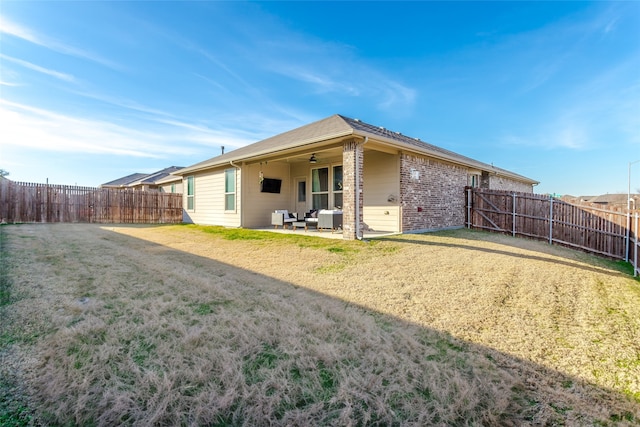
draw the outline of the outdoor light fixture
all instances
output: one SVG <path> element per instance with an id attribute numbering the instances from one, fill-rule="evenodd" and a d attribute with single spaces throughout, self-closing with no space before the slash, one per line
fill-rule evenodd
<path id="1" fill-rule="evenodd" d="M 315 156 L 315 152 L 309 159 L 309 163 L 313 164 L 317 163 L 317 160 Z"/>

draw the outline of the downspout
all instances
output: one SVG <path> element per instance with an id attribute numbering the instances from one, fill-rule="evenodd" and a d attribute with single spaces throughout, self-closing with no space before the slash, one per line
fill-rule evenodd
<path id="1" fill-rule="evenodd" d="M 356 156 L 354 160 L 355 186 L 356 199 L 355 210 L 356 234 L 356 240 L 362 240 L 361 227 L 360 216 L 360 208 L 359 204 L 360 200 L 359 175 L 359 167 L 357 153 L 356 151 Z M 362 145 L 363 147 L 368 141 L 368 137 L 366 135 Z M 363 161 L 364 159 L 364 149 L 363 151 Z"/>
<path id="2" fill-rule="evenodd" d="M 244 224 L 244 212 L 245 211 L 241 210 L 240 224 L 240 228 L 242 228 Z M 235 180 L 236 196 L 239 188 L 238 183 L 238 174 L 236 174 Z M 241 167 L 233 163 L 233 161 L 229 161 L 229 164 L 233 167 L 234 167 L 239 171 L 241 171 Z M 242 199 L 244 193 L 241 190 L 241 197 Z M 243 204 L 241 200 L 241 202 L 241 207 Z M 236 212 L 237 210 L 237 204 L 236 206 Z"/>

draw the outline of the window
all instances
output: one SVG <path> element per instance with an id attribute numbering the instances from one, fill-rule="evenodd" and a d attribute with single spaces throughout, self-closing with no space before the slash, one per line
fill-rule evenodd
<path id="1" fill-rule="evenodd" d="M 329 204 L 329 190 L 328 186 L 329 178 L 329 168 L 319 168 L 317 169 L 312 169 L 312 209 L 318 210 L 323 209 L 327 209 Z"/>
<path id="2" fill-rule="evenodd" d="M 171 186 L 171 193 L 175 193 L 176 191 L 176 187 L 175 183 L 172 183 Z"/>
<path id="3" fill-rule="evenodd" d="M 338 209 L 342 209 L 343 201 L 343 169 L 342 165 L 338 166 L 333 166 L 333 187 L 334 203 L 334 207 Z"/>
<path id="4" fill-rule="evenodd" d="M 471 187 L 475 188 L 479 187 L 480 179 L 479 175 L 475 174 L 472 174 L 468 176 L 468 185 Z"/>
<path id="5" fill-rule="evenodd" d="M 194 210 L 194 201 L 195 195 L 194 180 L 194 176 L 191 176 L 187 177 L 187 210 Z"/>
<path id="6" fill-rule="evenodd" d="M 298 184 L 298 193 L 297 197 L 298 203 L 302 203 L 306 202 L 306 181 L 299 181 Z"/>
<path id="7" fill-rule="evenodd" d="M 225 170 L 225 211 L 235 211 L 235 195 L 236 179 L 236 168 Z"/>

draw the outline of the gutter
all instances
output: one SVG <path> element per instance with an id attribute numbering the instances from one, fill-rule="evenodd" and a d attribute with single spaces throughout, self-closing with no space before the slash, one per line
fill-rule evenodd
<path id="1" fill-rule="evenodd" d="M 457 165 L 469 168 L 470 167 L 478 168 L 491 173 L 533 185 L 539 184 L 539 182 L 518 174 L 499 168 L 499 170 L 493 166 L 468 157 L 468 161 L 454 157 L 448 154 L 429 149 L 430 148 L 421 149 L 417 146 L 392 139 L 383 135 L 374 135 L 373 139 L 381 140 L 388 145 L 407 151 L 422 155 L 426 155 L 435 159 L 448 162 Z M 466 157 L 457 153 L 451 153 L 455 156 Z M 425 141 L 417 140 L 420 142 L 427 144 Z"/>
<path id="2" fill-rule="evenodd" d="M 358 157 L 356 156 L 354 160 L 355 165 L 354 169 L 355 177 L 355 187 L 356 199 L 357 201 L 355 205 L 356 233 L 356 239 L 361 241 L 363 237 L 360 228 L 361 228 L 360 213 L 360 200 L 359 175 L 359 170 Z M 361 146 L 363 146 L 367 143 L 369 138 L 365 136 Z M 364 159 L 364 149 L 363 151 L 363 161 Z"/>

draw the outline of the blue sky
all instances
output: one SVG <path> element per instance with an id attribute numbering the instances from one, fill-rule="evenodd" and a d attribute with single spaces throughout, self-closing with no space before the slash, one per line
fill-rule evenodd
<path id="1" fill-rule="evenodd" d="M 581 195 L 626 192 L 629 162 L 640 160 L 640 2 L 256 2 L 41 2 L 0 0 L 0 168 L 10 172 L 9 178 L 22 181 L 94 186 L 136 172 L 152 172 L 171 165 L 187 166 L 219 154 L 221 145 L 230 150 L 338 113 L 408 135 L 541 181 L 535 192 Z M 640 188 L 640 162 L 631 166 L 632 190 Z"/>

